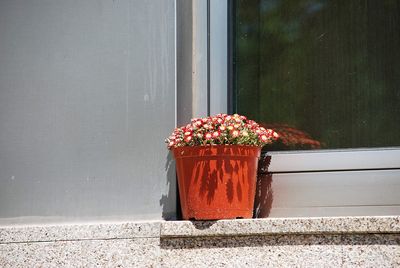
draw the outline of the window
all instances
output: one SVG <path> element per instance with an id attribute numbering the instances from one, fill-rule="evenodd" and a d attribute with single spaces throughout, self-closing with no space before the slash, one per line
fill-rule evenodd
<path id="1" fill-rule="evenodd" d="M 400 3 L 396 1 L 378 1 L 356 0 L 352 1 L 322 0 L 237 0 L 230 3 L 230 33 L 231 83 L 229 99 L 231 111 L 247 115 L 268 127 L 275 128 L 283 137 L 278 144 L 265 148 L 265 160 L 256 205 L 260 216 L 286 217 L 297 216 L 392 215 L 400 214 L 400 201 L 398 193 L 400 186 L 400 51 Z"/>
<path id="2" fill-rule="evenodd" d="M 261 187 L 256 205 L 263 216 L 280 217 L 301 216 L 400 215 L 400 152 L 399 89 L 399 53 L 396 49 L 399 45 L 399 5 L 395 1 L 249 0 L 215 1 L 193 1 L 193 31 L 186 37 L 194 42 L 183 59 L 191 68 L 183 68 L 178 73 L 191 78 L 191 109 L 186 109 L 195 117 L 222 112 L 238 112 L 274 128 L 280 128 L 287 141 L 267 149 L 263 156 L 267 160 L 261 176 Z M 178 83 L 178 96 L 187 94 L 187 85 Z M 227 20 L 223 15 L 227 10 L 229 15 Z M 228 31 L 228 43 L 224 30 Z"/>
<path id="3" fill-rule="evenodd" d="M 396 1 L 365 1 L 308 0 L 298 1 L 270 0 L 237 0 L 233 7 L 234 35 L 233 39 L 234 57 L 234 89 L 233 100 L 234 110 L 241 114 L 245 114 L 269 127 L 276 128 L 282 135 L 282 141 L 268 150 L 336 149 L 393 147 L 400 144 L 400 3 Z"/>

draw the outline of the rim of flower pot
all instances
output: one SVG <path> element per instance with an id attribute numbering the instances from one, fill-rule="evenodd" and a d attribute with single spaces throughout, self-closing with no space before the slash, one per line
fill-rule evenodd
<path id="1" fill-rule="evenodd" d="M 255 145 L 239 144 L 208 144 L 204 145 L 200 145 L 188 146 L 184 146 L 174 147 L 170 149 L 172 150 L 180 148 L 187 148 L 210 147 L 220 147 L 233 146 L 246 147 L 259 148 L 263 148 L 260 146 Z"/>
<path id="2" fill-rule="evenodd" d="M 235 145 L 237 144 L 222 145 L 212 145 L 190 146 L 184 146 L 173 148 L 171 150 L 175 157 L 198 157 L 197 152 L 205 152 L 200 156 L 223 156 L 223 155 L 235 157 L 255 157 L 260 158 L 261 148 L 263 148 L 259 146 L 247 145 Z M 236 149 L 238 151 L 231 151 Z"/>

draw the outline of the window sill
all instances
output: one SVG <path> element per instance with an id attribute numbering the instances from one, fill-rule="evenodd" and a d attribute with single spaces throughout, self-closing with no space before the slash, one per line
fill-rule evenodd
<path id="1" fill-rule="evenodd" d="M 307 218 L 278 218 L 208 221 L 201 222 L 179 221 L 140 221 L 56 224 L 0 226 L 0 267 L 55 266 L 75 267 L 98 266 L 106 267 L 120 265 L 126 267 L 184 267 L 189 265 L 193 267 L 219 266 L 239 267 L 243 266 L 262 267 L 292 267 L 303 266 L 305 262 L 311 267 L 358 267 L 362 266 L 375 267 L 397 267 L 400 263 L 398 252 L 400 247 L 400 216 L 376 216 L 372 217 L 329 217 Z"/>
<path id="2" fill-rule="evenodd" d="M 345 234 L 400 233 L 400 216 L 368 216 L 364 217 L 316 217 L 249 219 L 209 221 L 146 221 L 85 223 L 41 225 L 18 225 L 0 226 L 0 244 L 28 242 L 43 242 L 89 240 L 128 239 L 141 238 L 204 237 L 217 236 L 243 236 L 289 234 Z"/>
<path id="3" fill-rule="evenodd" d="M 247 219 L 240 220 L 200 221 L 196 222 L 186 221 L 164 222 L 161 226 L 161 237 L 186 237 L 209 236 L 238 236 L 288 234 L 331 234 L 356 233 L 360 234 L 365 233 L 400 233 L 400 216 L 375 216 L 373 217 L 332 217 L 288 218 Z"/>

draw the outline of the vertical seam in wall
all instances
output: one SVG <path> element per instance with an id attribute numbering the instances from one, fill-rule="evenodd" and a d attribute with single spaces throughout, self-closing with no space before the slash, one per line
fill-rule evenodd
<path id="1" fill-rule="evenodd" d="M 233 65 L 232 46 L 232 14 L 232 8 L 233 4 L 232 1 L 227 0 L 227 5 L 227 96 L 226 94 L 227 100 L 227 112 L 228 114 L 232 113 L 232 102 L 233 98 L 232 96 L 233 92 L 232 85 L 232 69 Z"/>
<path id="2" fill-rule="evenodd" d="M 260 120 L 261 111 L 261 107 L 260 103 L 261 99 L 261 92 L 260 94 L 261 88 L 260 89 L 261 83 L 260 81 L 261 77 L 261 58 L 260 60 L 261 54 L 261 47 L 260 43 L 261 33 L 261 1 L 259 0 L 258 3 L 258 26 L 257 24 L 258 30 L 258 34 L 257 38 L 258 42 L 258 66 L 257 85 L 257 111 L 256 120 Z"/>
<path id="3" fill-rule="evenodd" d="M 177 72 L 178 74 L 177 61 L 177 47 L 178 43 L 177 36 L 177 0 L 175 0 L 174 3 L 174 42 L 175 40 L 174 49 L 174 54 L 175 52 L 174 59 L 174 65 L 175 63 L 174 72 L 174 95 L 175 93 L 174 99 L 175 103 L 173 104 L 175 105 L 174 112 L 174 117 L 175 123 L 174 121 L 174 126 L 177 127 L 177 122 L 178 110 L 177 112 L 178 106 L 178 88 L 177 90 L 178 85 L 177 78 L 178 80 Z"/>
<path id="4" fill-rule="evenodd" d="M 210 102 L 211 100 L 210 95 L 211 91 L 210 70 L 210 0 L 207 0 L 207 115 L 210 116 Z"/>

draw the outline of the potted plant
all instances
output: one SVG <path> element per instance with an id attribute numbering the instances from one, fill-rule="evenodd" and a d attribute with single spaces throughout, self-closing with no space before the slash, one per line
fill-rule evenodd
<path id="1" fill-rule="evenodd" d="M 248 120 L 245 116 L 237 115 L 218 114 L 210 117 L 192 119 L 190 124 L 175 129 L 171 135 L 166 141 L 168 147 L 173 153 L 176 163 L 178 182 L 183 219 L 209 220 L 214 219 L 245 218 L 251 218 L 254 203 L 258 159 L 260 158 L 261 147 L 272 142 L 278 138 L 278 134 L 271 129 L 265 129 L 252 120 Z"/>

